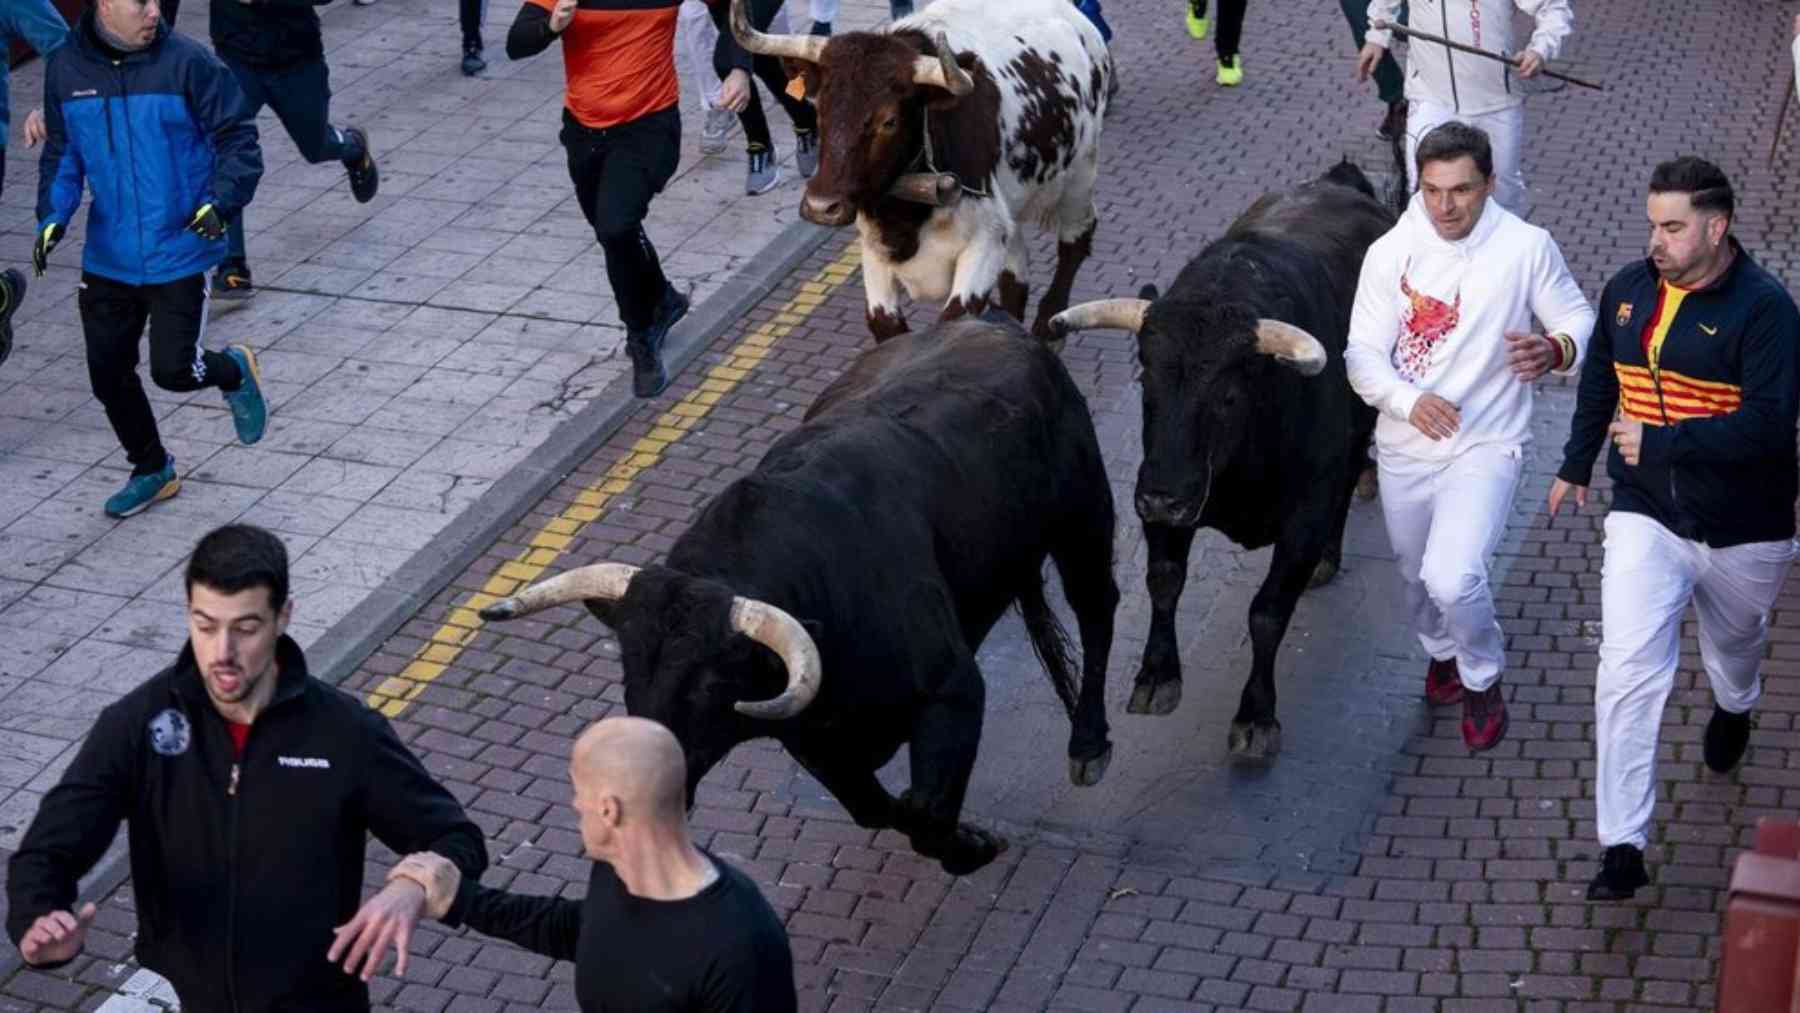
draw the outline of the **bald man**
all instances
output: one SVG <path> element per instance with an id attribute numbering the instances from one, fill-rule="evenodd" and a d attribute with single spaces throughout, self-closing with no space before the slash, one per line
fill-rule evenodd
<path id="1" fill-rule="evenodd" d="M 782 922 L 749 878 L 694 845 L 686 822 L 685 760 L 679 742 L 663 725 L 639 717 L 614 717 L 595 722 L 577 739 L 569 767 L 584 852 L 594 861 L 583 901 L 508 893 L 463 880 L 456 866 L 431 852 L 407 856 L 388 877 L 413 879 L 427 890 L 426 912 L 453 927 L 463 924 L 544 955 L 574 962 L 576 998 L 583 1013 L 622 1011 L 657 1013 L 790 1013 L 796 1009 L 791 953 Z"/>

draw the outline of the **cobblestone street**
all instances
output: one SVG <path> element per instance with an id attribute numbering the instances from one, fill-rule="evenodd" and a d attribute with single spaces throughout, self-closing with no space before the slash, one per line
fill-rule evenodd
<path id="1" fill-rule="evenodd" d="M 965 812 L 1011 839 L 994 865 L 953 880 L 894 833 L 863 830 L 772 742 L 739 747 L 703 781 L 693 818 L 704 846 L 751 873 L 788 923 L 804 1010 L 1290 1011 L 1611 1013 L 1712 1008 L 1725 884 L 1758 819 L 1800 809 L 1800 627 L 1800 583 L 1777 602 L 1765 691 L 1746 762 L 1729 777 L 1706 771 L 1699 740 L 1713 706 L 1690 630 L 1663 729 L 1650 887 L 1621 904 L 1588 904 L 1581 891 L 1595 870 L 1593 719 L 1604 479 L 1586 510 L 1548 522 L 1542 504 L 1567 431 L 1573 386 L 1556 380 L 1538 400 L 1537 441 L 1494 571 L 1508 647 L 1509 734 L 1479 756 L 1464 747 L 1454 708 L 1430 712 L 1420 696 L 1425 659 L 1403 627 L 1400 591 L 1377 503 L 1353 504 L 1343 574 L 1303 599 L 1277 663 L 1285 750 L 1267 766 L 1231 762 L 1224 740 L 1250 658 L 1244 611 L 1270 560 L 1205 531 L 1196 542 L 1178 621 L 1186 697 L 1172 716 L 1124 713 L 1149 621 L 1143 534 L 1128 504 L 1139 457 L 1140 391 L 1130 335 L 1091 330 L 1072 336 L 1063 356 L 1093 410 L 1119 509 L 1117 577 L 1123 595 L 1106 699 L 1116 753 L 1099 787 L 1071 788 L 1063 777 L 1067 723 L 1015 616 L 1001 623 L 979 656 L 989 685 L 986 732 Z M 0 376 L 0 508 L 54 459 L 17 448 L 86 426 L 80 465 L 20 513 L 0 516 L 0 840 L 4 858 L 96 708 L 155 671 L 181 643 L 179 556 L 211 522 L 269 519 L 282 491 L 343 497 L 343 517 L 291 511 L 320 530 L 278 527 L 301 565 L 384 566 L 368 589 L 419 559 L 459 559 L 390 632 L 356 625 L 370 594 L 339 592 L 323 570 L 295 591 L 301 616 L 328 598 L 309 651 L 362 637 L 372 649 L 344 659 L 342 686 L 380 708 L 489 835 L 490 885 L 578 896 L 589 874 L 568 802 L 568 749 L 588 721 L 624 710 L 616 640 L 579 607 L 487 627 L 475 609 L 539 577 L 595 561 L 658 562 L 706 500 L 749 469 L 868 342 L 856 246 L 849 230 L 797 244 L 798 184 L 707 217 L 696 209 L 739 186 L 738 152 L 666 196 L 696 290 L 750 293 L 661 397 L 618 408 L 623 422 L 568 470 L 522 477 L 508 466 L 577 415 L 509 412 L 506 400 L 545 398 L 583 361 L 597 398 L 621 364 L 593 353 L 614 315 L 552 144 L 553 68 L 497 60 L 507 9 L 490 12 L 491 83 L 454 80 L 454 15 L 434 6 L 426 46 L 418 1 L 327 14 L 345 105 L 416 139 L 360 231 L 419 228 L 401 255 L 473 256 L 520 291 L 504 305 L 454 303 L 485 284 L 412 286 L 391 267 L 320 268 L 327 208 L 281 217 L 301 192 L 350 213 L 338 176 L 298 163 L 265 117 L 264 136 L 293 166 L 272 171 L 251 243 L 292 252 L 268 277 L 432 303 L 419 309 L 270 294 L 219 325 L 283 328 L 266 367 L 279 392 L 268 454 L 213 448 L 219 481 L 116 527 L 89 501 L 121 464 L 83 391 L 68 264 L 18 322 L 22 348 Z M 1074 299 L 1134 295 L 1146 281 L 1162 285 L 1262 192 L 1317 175 L 1345 155 L 1384 178 L 1392 169 L 1374 130 L 1383 107 L 1352 82 L 1353 48 L 1339 11 L 1326 5 L 1251 5 L 1241 89 L 1212 84 L 1212 43 L 1189 40 L 1173 0 L 1106 0 L 1122 86 L 1104 130 L 1099 231 Z M 1606 89 L 1536 93 L 1526 107 L 1533 220 L 1551 230 L 1591 300 L 1612 271 L 1644 253 L 1644 186 L 1656 161 L 1691 152 L 1719 162 L 1738 187 L 1736 233 L 1750 253 L 1791 285 L 1800 278 L 1799 189 L 1786 158 L 1764 164 L 1788 61 L 1791 9 L 1762 0 L 1698 0 L 1646 17 L 1639 1 L 1583 0 L 1565 62 Z M 466 1013 L 574 1008 L 571 966 L 435 925 L 416 934 L 408 976 L 374 983 L 382 1009 Z M 49 973 L 0 962 L 0 1012 L 154 1009 L 116 993 L 137 990 L 131 884 L 111 877 L 87 956 Z M 459 557 L 407 517 L 357 536 L 379 507 L 483 493 L 521 480 L 548 490 Z M 80 632 L 42 628 L 82 586 L 52 576 L 93 545 L 157 557 L 141 585 Z M 446 429 L 391 460 L 363 441 L 440 369 L 470 390 L 457 417 L 404 415 Z M 470 448 L 468 474 L 420 463 L 484 423 L 537 433 L 517 454 Z M 385 108 L 355 75 L 374 51 L 399 53 L 364 73 L 438 84 Z M 10 257 L 28 248 L 29 183 L 16 178 L 0 213 Z M 508 306 L 541 306 L 545 290 L 577 308 L 540 347 L 541 325 L 497 315 Z M 796 263 L 763 295 L 737 280 L 768 242 Z M 61 638 L 66 676 L 10 675 L 29 645 Z M 464 129 L 511 152 L 488 175 L 470 176 Z M 163 405 L 222 441 L 223 413 L 211 402 Z M 72 551 L 22 573 L 24 538 Z M 1055 246 L 1033 244 L 1033 286 L 1045 287 Z M 432 188 L 461 207 L 393 211 Z M 233 500 L 243 473 L 269 475 L 268 487 Z M 368 883 L 377 885 L 394 856 L 372 848 Z M 93 560 L 97 581 L 121 566 L 110 549 Z M 890 787 L 907 783 L 904 753 L 883 775 Z M 65 687 L 70 696 L 19 697 L 29 687 Z M 866 25 L 885 14 L 873 4 L 853 5 Z M 561 266 L 529 263 L 554 248 Z M 934 311 L 908 307 L 915 329 Z"/>

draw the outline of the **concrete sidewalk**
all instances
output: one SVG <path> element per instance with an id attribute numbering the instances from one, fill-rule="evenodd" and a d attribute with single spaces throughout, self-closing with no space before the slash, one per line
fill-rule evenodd
<path id="1" fill-rule="evenodd" d="M 9 853 L 100 709 L 167 663 L 185 640 L 180 567 L 197 536 L 221 522 L 250 521 L 280 532 L 293 556 L 299 607 L 292 632 L 320 658 L 346 660 L 372 627 L 369 614 L 422 591 L 416 584 L 458 553 L 456 524 L 484 499 L 492 507 L 559 430 L 565 442 L 605 436 L 565 428 L 594 425 L 630 399 L 620 327 L 599 251 L 574 199 L 558 142 L 564 64 L 556 51 L 517 64 L 504 58 L 504 36 L 516 7 L 494 8 L 485 31 L 489 69 L 480 79 L 463 78 L 454 4 L 385 0 L 369 8 L 336 5 L 323 11 L 337 122 L 364 126 L 382 167 L 381 193 L 366 206 L 353 202 L 339 165 L 306 165 L 272 113 L 259 119 L 266 171 L 248 215 L 251 262 L 258 284 L 327 294 L 263 292 L 239 309 L 216 303 L 206 343 L 246 342 L 257 348 L 273 410 L 268 436 L 254 448 L 238 446 L 217 391 L 175 396 L 144 382 L 185 482 L 180 496 L 122 523 L 104 517 L 100 503 L 123 482 L 128 467 L 89 388 L 75 299 L 85 222 L 79 221 L 16 315 L 17 348 L 0 372 L 0 856 Z M 683 80 L 684 142 L 679 173 L 654 203 L 648 229 L 675 284 L 691 293 L 697 310 L 671 338 L 676 349 L 703 337 L 705 300 L 733 293 L 733 280 L 817 239 L 794 228 L 801 180 L 792 169 L 791 129 L 779 112 L 770 114 L 785 177 L 776 191 L 746 198 L 741 129 L 719 156 L 697 151 L 702 113 Z M 0 259 L 29 272 L 37 163 L 15 131 L 9 182 L 0 209 Z M 40 61 L 11 77 L 16 132 L 43 89 Z M 884 3 L 846 2 L 841 27 L 866 27 L 887 16 Z M 205 35 L 207 8 L 191 4 L 178 29 Z"/>

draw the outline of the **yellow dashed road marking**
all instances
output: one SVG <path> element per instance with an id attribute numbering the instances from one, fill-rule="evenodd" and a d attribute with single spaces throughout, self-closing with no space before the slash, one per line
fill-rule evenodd
<path id="1" fill-rule="evenodd" d="M 772 318 L 735 344 L 694 390 L 659 416 L 652 430 L 626 450 L 600 480 L 578 492 L 571 504 L 534 534 L 521 554 L 501 565 L 466 603 L 452 608 L 449 616 L 400 674 L 386 678 L 367 696 L 367 704 L 391 718 L 397 716 L 454 661 L 482 628 L 479 610 L 539 579 L 560 556 L 584 526 L 598 519 L 612 498 L 626 491 L 638 475 L 657 464 L 668 447 L 682 438 L 763 361 L 778 342 L 820 306 L 831 292 L 845 283 L 859 266 L 860 246 L 852 242 L 840 256 L 799 287 L 799 291 Z"/>

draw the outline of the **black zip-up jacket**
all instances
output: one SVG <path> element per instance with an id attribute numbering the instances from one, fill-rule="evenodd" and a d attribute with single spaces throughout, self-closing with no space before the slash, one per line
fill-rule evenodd
<path id="1" fill-rule="evenodd" d="M 1654 371 L 1645 350 L 1646 335 L 1658 312 L 1659 273 L 1648 259 L 1622 269 L 1602 290 L 1597 328 L 1588 346 L 1560 479 L 1585 487 L 1616 410 L 1645 424 L 1639 465 L 1627 466 L 1616 447 L 1609 447 L 1606 469 L 1614 484 L 1613 509 L 1647 515 L 1681 537 L 1717 547 L 1793 538 L 1800 471 L 1796 463 L 1796 420 L 1800 413 L 1800 312 L 1782 284 L 1757 264 L 1733 238 L 1734 262 L 1713 285 L 1687 293 L 1670 322 Z"/>
<path id="2" fill-rule="evenodd" d="M 321 22 L 314 8 L 328 4 L 333 0 L 255 0 L 251 4 L 235 0 L 211 0 L 210 31 L 214 47 L 218 54 L 258 68 L 278 69 L 321 58 L 323 54 Z"/>
<path id="3" fill-rule="evenodd" d="M 78 881 L 106 851 L 122 819 L 127 822 L 138 927 L 136 954 L 141 964 L 170 980 L 188 1013 L 328 1013 L 369 1009 L 368 987 L 325 958 L 336 927 L 349 920 L 361 904 L 367 834 L 371 833 L 399 854 L 429 849 L 451 859 L 469 880 L 480 876 L 488 862 L 482 833 L 447 790 L 432 778 L 377 711 L 308 675 L 300 647 L 284 635 L 278 647 L 279 678 L 275 695 L 251 726 L 243 759 L 237 761 L 227 725 L 205 692 L 190 645 L 172 666 L 103 710 L 62 780 L 47 794 L 9 866 L 7 932 L 16 945 L 38 916 L 74 907 Z"/>

